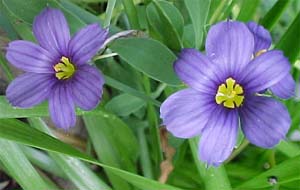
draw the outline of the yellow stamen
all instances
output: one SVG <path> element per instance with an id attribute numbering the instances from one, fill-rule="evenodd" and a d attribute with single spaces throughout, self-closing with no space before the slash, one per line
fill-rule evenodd
<path id="1" fill-rule="evenodd" d="M 266 52 L 267 52 L 267 49 L 263 49 L 255 53 L 255 57 L 257 57 L 261 55 Z"/>
<path id="2" fill-rule="evenodd" d="M 223 102 L 223 106 L 227 108 L 231 108 L 240 107 L 243 102 L 244 98 L 243 93 L 243 89 L 238 83 L 237 85 L 235 79 L 229 78 L 226 80 L 226 84 L 222 84 L 218 87 L 218 91 L 215 97 L 215 100 L 217 104 L 222 104 Z"/>
<path id="3" fill-rule="evenodd" d="M 73 76 L 73 75 L 75 72 L 75 68 L 73 64 L 72 64 L 68 58 L 63 56 L 60 61 L 60 62 L 55 65 L 54 68 L 55 72 L 56 72 L 55 76 L 59 79 L 61 80 L 68 79 Z"/>

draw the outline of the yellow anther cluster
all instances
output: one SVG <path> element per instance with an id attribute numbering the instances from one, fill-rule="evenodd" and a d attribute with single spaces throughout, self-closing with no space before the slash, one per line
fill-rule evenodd
<path id="1" fill-rule="evenodd" d="M 254 57 L 257 57 L 261 55 L 266 52 L 267 52 L 267 49 L 263 49 L 261 50 L 257 52 L 256 52 Z"/>
<path id="2" fill-rule="evenodd" d="M 55 76 L 59 79 L 61 80 L 68 79 L 73 76 L 73 75 L 75 72 L 75 68 L 73 64 L 72 64 L 68 58 L 63 56 L 60 61 L 60 62 L 55 65 L 54 68 L 55 72 L 56 72 Z"/>
<path id="3" fill-rule="evenodd" d="M 238 84 L 235 83 L 237 82 L 233 79 L 231 78 L 227 78 L 225 85 L 224 83 L 222 84 L 218 87 L 218 91 L 215 97 L 216 103 L 219 104 L 223 104 L 223 106 L 227 108 L 231 108 L 240 107 L 243 102 L 244 98 L 243 93 L 243 88 Z"/>

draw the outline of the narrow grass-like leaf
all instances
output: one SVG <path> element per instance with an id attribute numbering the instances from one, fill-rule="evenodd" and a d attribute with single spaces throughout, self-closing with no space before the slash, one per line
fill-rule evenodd
<path id="1" fill-rule="evenodd" d="M 282 141 L 276 146 L 276 150 L 280 151 L 282 153 L 287 156 L 291 158 L 296 156 L 300 155 L 300 147 L 295 144 L 291 142 L 286 141 Z"/>
<path id="2" fill-rule="evenodd" d="M 287 160 L 283 162 L 271 169 L 265 172 L 260 174 L 252 179 L 243 183 L 236 188 L 234 189 L 237 190 L 244 190 L 262 188 L 271 188 L 273 184 L 269 182 L 270 178 L 276 179 L 276 183 L 280 185 L 280 184 L 284 184 L 290 182 L 300 180 L 300 174 L 299 176 L 300 166 L 300 155 L 295 157 Z"/>
<path id="3" fill-rule="evenodd" d="M 116 0 L 108 0 L 108 4 L 107 6 L 105 15 L 106 15 L 104 22 L 104 26 L 103 26 L 104 28 L 109 27 L 111 20 L 114 7 L 116 3 Z"/>
<path id="4" fill-rule="evenodd" d="M 99 159 L 102 163 L 112 166 L 124 169 L 135 173 L 136 169 L 134 164 L 136 160 L 137 156 L 137 141 L 135 137 L 127 125 L 121 120 L 115 116 L 111 114 L 92 116 L 87 116 L 83 117 L 86 126 L 96 152 Z M 131 189 L 127 182 L 121 178 L 112 173 L 108 170 L 105 170 L 112 184 L 115 189 L 124 190 Z"/>
<path id="5" fill-rule="evenodd" d="M 24 154 L 19 146 L 13 142 L 2 139 L 0 139 L 0 160 L 4 165 L 5 168 L 9 173 L 21 186 L 23 188 L 26 190 L 48 189 L 51 189 L 51 186 L 48 186 L 42 178 L 37 172 L 28 160 Z"/>
<path id="6" fill-rule="evenodd" d="M 53 159 L 48 156 L 50 155 L 48 155 L 42 151 L 38 150 L 37 149 L 25 146 L 22 146 L 22 149 L 27 158 L 31 161 L 30 162 L 37 166 L 41 169 L 47 172 L 59 177 L 66 178 L 66 176 L 59 166 L 57 165 Z"/>
<path id="7" fill-rule="evenodd" d="M 182 190 L 182 189 L 168 185 L 159 183 L 159 182 L 145 178 L 135 174 L 113 167 L 103 164 L 94 159 L 87 155 L 75 149 L 71 146 L 64 143 L 48 135 L 26 125 L 26 124 L 14 119 L 2 119 L 0 122 L 0 137 L 18 142 L 27 145 L 42 149 L 48 151 L 65 154 L 102 167 L 109 170 L 137 187 L 141 189 L 154 190 L 162 189 L 171 190 Z"/>
<path id="8" fill-rule="evenodd" d="M 260 0 L 243 0 L 241 1 L 242 3 L 239 14 L 237 18 L 237 20 L 246 22 L 250 21 L 253 17 L 253 16 L 256 12 L 256 10 L 260 3 Z"/>
<path id="9" fill-rule="evenodd" d="M 200 49 L 202 42 L 206 21 L 209 11 L 210 4 L 210 0 L 184 0 L 186 6 L 188 10 L 192 23 L 194 30 L 195 38 L 195 44 L 197 49 Z"/>
<path id="10" fill-rule="evenodd" d="M 132 29 L 139 29 L 140 27 L 139 28 L 139 23 L 137 11 L 133 0 L 122 0 L 123 5 L 125 9 L 126 14 L 130 23 Z"/>
<path id="11" fill-rule="evenodd" d="M 111 190 L 111 188 L 104 182 L 98 178 L 94 172 L 86 165 L 79 160 L 73 157 L 62 155 L 56 153 L 50 152 L 50 155 L 60 167 L 71 182 L 72 181 L 79 189 L 84 190 L 92 190 L 96 189 L 107 190 Z M 29 119 L 29 121 L 32 126 L 50 135 L 51 135 L 51 133 L 48 127 L 42 119 L 38 118 L 33 118 Z"/>
<path id="12" fill-rule="evenodd" d="M 294 63 L 300 54 L 300 45 L 299 41 L 295 41 L 295 39 L 299 39 L 300 18 L 300 11 L 295 18 L 292 23 L 276 45 L 275 47 L 278 49 L 279 49 L 283 50 L 284 54 L 288 57 L 291 63 Z"/>
<path id="13" fill-rule="evenodd" d="M 123 59 L 129 64 L 138 70 L 145 73 L 152 78 L 162 82 L 164 82 L 170 85 L 179 85 L 180 82 L 173 70 L 173 62 L 175 61 L 176 57 L 166 46 L 159 42 L 151 39 L 139 38 L 129 38 L 125 39 L 119 39 L 115 41 L 108 47 L 118 54 Z"/>
<path id="14" fill-rule="evenodd" d="M 154 99 L 149 96 L 148 96 L 142 92 L 135 89 L 123 83 L 108 76 L 104 76 L 105 78 L 106 85 L 110 86 L 121 91 L 129 94 L 139 98 L 147 102 L 155 105 L 156 106 L 160 106 L 161 103 L 158 101 Z"/>
<path id="15" fill-rule="evenodd" d="M 287 7 L 291 1 L 289 0 L 278 0 L 275 4 L 268 12 L 263 18 L 260 23 L 266 28 L 269 30 L 273 30 L 272 29 L 275 25 L 284 11 Z"/>

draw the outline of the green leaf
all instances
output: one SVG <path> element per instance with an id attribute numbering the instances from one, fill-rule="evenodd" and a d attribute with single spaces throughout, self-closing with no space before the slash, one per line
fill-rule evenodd
<path id="1" fill-rule="evenodd" d="M 275 177 L 277 182 L 277 184 L 283 184 L 294 181 L 299 180 L 300 180 L 300 174 L 299 176 L 300 166 L 300 155 L 295 157 L 287 160 L 283 162 L 271 169 L 263 173 L 262 173 L 255 177 L 243 183 L 236 188 L 236 190 L 242 190 L 258 188 L 267 188 L 267 187 L 271 188 L 273 186 L 272 185 L 269 181 L 270 177 Z"/>
<path id="2" fill-rule="evenodd" d="M 154 99 L 149 96 L 148 96 L 144 93 L 133 88 L 112 78 L 108 76 L 104 76 L 105 78 L 106 85 L 110 86 L 121 91 L 129 94 L 139 98 L 149 103 L 154 104 L 154 105 L 159 107 L 161 103 L 158 101 Z"/>
<path id="3" fill-rule="evenodd" d="M 3 118 L 25 118 L 36 117 L 49 116 L 47 101 L 39 105 L 32 108 L 25 109 L 13 107 L 9 104 L 4 96 L 0 96 L 0 108 L 1 106 L 0 113 L 0 119 Z M 76 114 L 79 115 L 92 114 L 104 112 L 102 113 L 106 113 L 105 112 L 101 106 L 98 106 L 98 107 L 91 111 L 86 111 L 80 110 L 78 107 L 76 110 Z"/>
<path id="4" fill-rule="evenodd" d="M 120 116 L 128 116 L 133 113 L 137 111 L 146 105 L 146 102 L 139 98 L 128 94 L 123 93 L 125 94 L 121 94 L 112 98 L 105 106 L 106 109 Z"/>
<path id="5" fill-rule="evenodd" d="M 149 22 L 150 28 L 161 36 L 161 40 L 169 47 L 172 49 L 179 51 L 181 49 L 182 45 L 181 38 L 182 40 L 184 22 L 182 16 L 179 11 L 175 6 L 170 3 L 166 1 L 155 0 L 155 1 L 148 5 L 146 10 L 148 22 Z"/>
<path id="6" fill-rule="evenodd" d="M 141 189 L 154 190 L 162 189 L 173 190 L 183 190 L 169 185 L 163 184 L 156 181 L 148 179 L 126 171 L 113 167 L 103 164 L 76 149 L 71 146 L 64 143 L 56 139 L 29 126 L 24 123 L 17 120 L 11 119 L 0 119 L 0 137 L 18 142 L 27 145 L 42 149 L 48 151 L 65 154 L 102 167 L 112 172 L 121 177 L 132 184 Z"/>
<path id="7" fill-rule="evenodd" d="M 237 20 L 246 22 L 251 20 L 253 17 L 253 16 L 256 12 L 256 10 L 260 3 L 260 0 L 242 0 L 242 3 L 239 14 L 237 18 Z"/>
<path id="8" fill-rule="evenodd" d="M 284 11 L 288 6 L 291 1 L 289 0 L 278 0 L 275 4 L 267 13 L 263 18 L 260 23 L 267 29 L 270 30 L 274 27 L 277 22 L 282 14 L 284 13 Z"/>
<path id="9" fill-rule="evenodd" d="M 25 1 L 13 0 L 2 0 L 2 2 L 6 9 L 9 11 L 16 17 L 23 22 L 27 23 L 28 24 L 32 24 L 34 19 L 42 10 L 48 6 L 61 9 L 64 13 L 65 16 L 68 21 L 69 26 L 72 33 L 76 32 L 79 28 L 85 27 L 85 23 L 81 20 L 75 15 L 62 7 L 59 3 L 53 0 L 29 0 Z"/>
<path id="10" fill-rule="evenodd" d="M 186 6 L 190 16 L 194 30 L 195 38 L 194 36 L 195 44 L 197 49 L 200 49 L 202 42 L 204 31 L 205 26 L 207 18 L 209 11 L 210 4 L 210 0 L 184 0 Z"/>
<path id="11" fill-rule="evenodd" d="M 294 40 L 299 38 L 300 19 L 300 11 L 287 30 L 281 38 L 279 42 L 277 43 L 275 48 L 283 50 L 284 54 L 288 57 L 290 62 L 293 63 L 294 63 L 300 54 L 300 43 L 298 42 L 294 42 L 296 41 Z"/>
<path id="12" fill-rule="evenodd" d="M 174 61 L 175 61 L 176 57 L 168 48 L 159 42 L 151 39 L 139 38 L 129 38 L 125 39 L 119 39 L 115 41 L 108 47 L 118 54 L 123 59 L 129 64 L 138 70 L 144 73 L 152 78 L 162 82 L 164 82 L 170 85 L 179 85 L 180 82 L 175 73 L 172 66 Z"/>
<path id="13" fill-rule="evenodd" d="M 137 158 L 138 150 L 137 142 L 136 138 L 133 134 L 129 127 L 121 120 L 115 116 L 111 114 L 102 114 L 95 116 L 87 116 L 83 117 L 86 126 L 96 152 L 101 162 L 108 165 L 120 168 L 136 173 L 135 162 Z M 106 171 L 113 187 L 120 190 L 124 189 L 130 189 L 130 187 L 124 180 L 112 173 L 108 169 Z"/>
<path id="14" fill-rule="evenodd" d="M 24 21 L 18 17 L 12 12 L 10 10 L 4 3 L 4 1 L 0 1 L 0 9 L 3 14 L 5 14 L 11 24 L 18 35 L 23 39 L 31 41 L 35 41 L 35 40 L 32 33 L 30 24 Z"/>
<path id="15" fill-rule="evenodd" d="M 140 28 L 139 24 L 139 20 L 137 14 L 138 16 L 136 8 L 134 5 L 134 4 L 133 0 L 122 0 L 123 5 L 129 21 L 132 29 L 138 29 Z"/>
<path id="16" fill-rule="evenodd" d="M 100 189 L 107 190 L 111 190 L 111 188 L 96 176 L 96 174 L 86 165 L 76 158 L 63 155 L 51 152 L 50 151 L 50 155 L 60 167 L 69 179 L 71 181 L 80 189 L 85 190 L 90 189 L 88 190 Z M 29 121 L 31 125 L 32 126 L 42 131 L 51 135 L 51 133 L 48 127 L 42 119 L 38 118 L 30 118 Z"/>
<path id="17" fill-rule="evenodd" d="M 198 153 L 198 143 L 199 139 L 195 138 L 191 139 L 189 139 L 189 141 L 194 160 L 195 163 L 199 173 L 204 182 L 206 189 L 207 190 L 230 190 L 232 189 L 225 169 L 223 166 L 215 167 L 211 167 L 207 168 L 204 163 L 199 160 Z"/>
<path id="18" fill-rule="evenodd" d="M 8 17 L 4 14 L 3 14 L 1 10 L 0 15 L 0 24 L 1 32 L 5 32 L 4 35 L 2 34 L 1 36 L 6 36 L 6 35 L 11 39 L 16 39 L 17 37 L 17 35 L 13 28 L 13 27 L 10 23 Z M 1 41 L 1 37 L 0 39 Z"/>
<path id="19" fill-rule="evenodd" d="M 37 150 L 37 149 L 25 146 L 22 146 L 22 149 L 27 158 L 31 161 L 30 162 L 37 166 L 41 169 L 56 176 L 63 178 L 66 178 L 66 176 L 59 166 L 55 163 L 55 161 L 51 158 L 43 151 Z"/>
<path id="20" fill-rule="evenodd" d="M 72 13 L 73 13 L 85 23 L 88 24 L 97 23 L 101 24 L 101 22 L 100 18 L 93 14 L 89 12 L 84 9 L 73 3 L 68 0 L 60 0 L 60 5 L 65 9 Z"/>
<path id="21" fill-rule="evenodd" d="M 142 177 L 117 168 L 106 165 L 99 162 L 87 155 L 74 148 L 69 145 L 62 142 L 48 135 L 28 126 L 24 123 L 20 121 L 13 119 L 0 119 L 0 137 L 18 142 L 27 145 L 42 149 L 48 151 L 65 154 L 88 162 L 92 164 L 95 164 L 109 170 L 129 182 L 143 190 L 155 190 L 159 189 L 170 190 L 180 190 L 180 189 L 172 186 L 159 183 L 159 182 Z"/>
<path id="22" fill-rule="evenodd" d="M 300 155 L 300 150 L 299 146 L 296 146 L 298 145 L 291 142 L 285 141 L 281 141 L 276 147 L 276 149 L 285 155 L 291 158 L 296 156 Z"/>
<path id="23" fill-rule="evenodd" d="M 13 143 L 13 142 L 1 139 L 0 140 L 0 160 L 4 165 L 5 168 L 9 173 L 21 186 L 23 188 L 26 190 L 48 189 L 52 188 L 45 183 L 45 182 L 31 164 L 27 159 L 22 151 L 18 145 Z"/>

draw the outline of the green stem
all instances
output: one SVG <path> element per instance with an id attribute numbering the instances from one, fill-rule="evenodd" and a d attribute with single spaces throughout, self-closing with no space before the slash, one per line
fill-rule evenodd
<path id="1" fill-rule="evenodd" d="M 108 0 L 108 2 L 106 10 L 106 14 L 103 27 L 106 28 L 110 26 L 110 24 L 112 16 L 113 11 L 116 1 L 117 0 Z"/>
<path id="2" fill-rule="evenodd" d="M 249 141 L 246 139 L 244 139 L 240 146 L 236 149 L 234 150 L 230 156 L 225 162 L 226 163 L 228 163 L 232 160 L 249 145 Z"/>
<path id="3" fill-rule="evenodd" d="M 147 141 L 147 139 L 145 135 L 145 131 L 144 127 L 139 127 L 137 131 L 139 143 L 140 145 L 141 159 L 140 159 L 143 172 L 143 174 L 145 177 L 153 179 L 152 165 L 151 163 L 148 146 Z"/>
<path id="4" fill-rule="evenodd" d="M 13 79 L 14 78 L 12 73 L 9 67 L 2 54 L 1 52 L 0 57 L 0 64 L 9 82 L 11 82 Z"/>
<path id="5" fill-rule="evenodd" d="M 189 139 L 189 143 L 197 169 L 205 185 L 205 189 L 208 190 L 230 190 L 232 189 L 227 175 L 224 166 L 214 167 L 209 167 L 207 168 L 205 164 L 199 160 L 198 155 L 198 139 L 196 138 L 192 138 L 194 139 Z"/>
<path id="6" fill-rule="evenodd" d="M 138 17 L 137 11 L 134 4 L 133 0 L 122 0 L 125 10 L 127 16 L 132 29 L 140 29 Z"/>
<path id="7" fill-rule="evenodd" d="M 210 19 L 208 23 L 209 23 L 210 26 L 212 24 L 215 23 L 222 13 L 222 11 L 227 1 L 223 0 L 222 0 L 219 5 Z"/>
<path id="8" fill-rule="evenodd" d="M 102 59 L 108 58 L 119 55 L 116 53 L 110 53 L 108 54 L 100 55 L 96 57 L 94 57 L 93 61 L 94 61 Z"/>
<path id="9" fill-rule="evenodd" d="M 160 170 L 159 166 L 163 159 L 163 154 L 162 154 L 160 138 L 159 131 L 159 127 L 158 120 L 154 106 L 152 104 L 148 104 L 147 109 L 147 119 L 149 123 L 150 129 L 150 133 L 152 141 L 152 148 L 154 156 L 155 165 L 157 166 L 155 169 L 156 173 Z M 143 82 L 146 93 L 146 94 L 150 96 L 151 94 L 151 88 L 150 81 L 148 77 L 144 75 L 143 78 Z"/>

